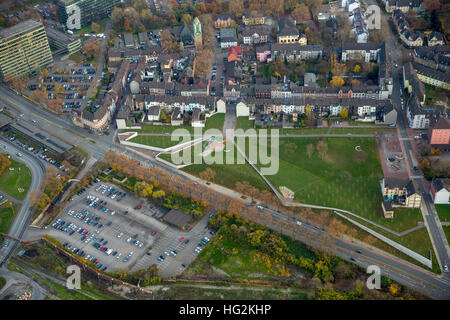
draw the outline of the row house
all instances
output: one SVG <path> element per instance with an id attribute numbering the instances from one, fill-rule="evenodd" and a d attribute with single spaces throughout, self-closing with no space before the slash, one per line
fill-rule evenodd
<path id="1" fill-rule="evenodd" d="M 414 61 L 425 66 L 445 72 L 450 71 L 450 48 L 446 46 L 437 46 L 432 48 L 426 47 L 419 47 L 414 49 Z"/>
<path id="2" fill-rule="evenodd" d="M 242 20 L 245 26 L 260 25 L 264 25 L 265 23 L 265 17 L 263 13 L 262 12 L 254 11 L 246 11 L 242 17 Z"/>
<path id="3" fill-rule="evenodd" d="M 240 98 L 241 93 L 240 92 L 240 86 L 238 85 L 229 85 L 225 84 L 223 87 L 223 97 L 227 100 L 236 100 L 239 98 Z"/>
<path id="4" fill-rule="evenodd" d="M 429 127 L 430 121 L 432 122 L 443 116 L 440 111 L 436 108 L 428 106 L 422 106 L 418 100 L 417 95 L 413 94 L 409 99 L 407 103 L 407 115 L 409 127 L 415 129 L 426 129 Z"/>
<path id="5" fill-rule="evenodd" d="M 366 62 L 373 62 L 378 61 L 380 52 L 383 44 L 377 43 L 345 43 L 342 47 L 341 60 L 344 62 L 351 60 L 362 60 Z"/>
<path id="6" fill-rule="evenodd" d="M 244 44 L 249 45 L 254 45 L 266 43 L 268 42 L 270 34 L 270 31 L 268 27 L 264 25 L 259 25 L 255 26 L 249 26 L 244 29 L 242 33 L 242 39 Z"/>
<path id="7" fill-rule="evenodd" d="M 323 48 L 321 45 L 301 45 L 297 43 L 290 44 L 272 44 L 271 48 L 273 60 L 279 55 L 283 56 L 289 63 L 293 62 L 297 62 L 303 60 L 307 60 L 318 59 L 322 56 Z"/>
<path id="8" fill-rule="evenodd" d="M 392 12 L 392 18 L 395 25 L 400 38 L 407 46 L 412 47 L 423 46 L 423 37 L 421 33 L 417 32 L 410 28 L 409 24 L 404 13 L 401 10 L 397 9 Z"/>
<path id="9" fill-rule="evenodd" d="M 358 6 L 351 11 L 350 10 L 349 17 L 350 22 L 352 25 L 352 32 L 356 34 L 357 43 L 367 43 L 369 36 L 369 32 L 368 32 L 366 16 L 364 9 Z"/>
<path id="10" fill-rule="evenodd" d="M 271 46 L 267 44 L 263 45 L 260 45 L 256 47 L 256 58 L 258 62 L 270 62 L 272 61 L 271 50 Z"/>
<path id="11" fill-rule="evenodd" d="M 385 7 L 386 12 L 391 13 L 395 10 L 399 10 L 403 12 L 403 13 L 407 13 L 411 11 L 419 12 L 422 4 L 423 0 L 383 0 Z"/>
<path id="12" fill-rule="evenodd" d="M 213 24 L 214 22 L 214 27 L 219 28 L 227 28 L 229 27 L 235 22 L 234 17 L 232 14 L 219 14 L 217 15 L 214 16 Z"/>
<path id="13" fill-rule="evenodd" d="M 209 84 L 199 84 L 187 85 L 176 83 L 175 86 L 175 95 L 183 96 L 188 97 L 192 96 L 193 97 L 209 96 Z"/>
<path id="14" fill-rule="evenodd" d="M 403 87 L 407 89 L 408 93 L 416 96 L 420 104 L 423 105 L 425 102 L 425 89 L 424 85 L 420 80 L 415 69 L 413 67 L 412 62 L 408 62 L 403 65 Z"/>
<path id="15" fill-rule="evenodd" d="M 430 85 L 443 88 L 450 91 L 450 76 L 448 73 L 433 69 L 417 63 L 413 61 L 413 68 L 416 70 L 418 78 L 423 82 Z"/>

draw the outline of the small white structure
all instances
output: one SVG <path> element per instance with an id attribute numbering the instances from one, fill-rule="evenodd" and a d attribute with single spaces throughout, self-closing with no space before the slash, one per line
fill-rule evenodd
<path id="1" fill-rule="evenodd" d="M 243 116 L 248 117 L 250 112 L 249 111 L 249 107 L 242 101 L 240 101 L 236 106 L 236 116 L 239 117 Z"/>
<path id="2" fill-rule="evenodd" d="M 224 99 L 220 99 L 216 102 L 217 112 L 218 113 L 226 113 L 226 103 Z"/>

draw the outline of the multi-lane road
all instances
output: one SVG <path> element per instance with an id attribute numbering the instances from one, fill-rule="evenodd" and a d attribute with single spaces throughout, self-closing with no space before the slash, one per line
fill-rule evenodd
<path id="1" fill-rule="evenodd" d="M 6 149 L 2 147 L 2 152 L 9 153 L 14 160 L 22 162 L 30 169 L 32 177 L 31 184 L 27 195 L 25 199 L 22 203 L 21 207 L 9 231 L 9 235 L 20 239 L 28 226 L 31 216 L 29 198 L 31 192 L 39 189 L 39 185 L 45 172 L 45 168 L 41 161 L 37 158 L 18 148 L 13 144 L 8 143 L 2 140 L 0 144 L 7 147 Z M 0 247 L 0 268 L 16 248 L 18 244 L 17 241 L 9 240 L 9 247 Z M 21 157 L 17 156 L 16 153 L 22 153 Z"/>

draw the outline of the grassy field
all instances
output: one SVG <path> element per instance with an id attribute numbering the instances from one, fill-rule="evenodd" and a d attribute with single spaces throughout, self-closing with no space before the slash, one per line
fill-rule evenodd
<path id="1" fill-rule="evenodd" d="M 74 34 L 78 35 L 81 34 L 92 33 L 96 33 L 91 29 L 91 25 L 88 26 L 76 31 L 74 31 Z M 101 22 L 96 22 L 100 25 L 100 29 L 99 33 L 103 33 L 105 29 L 106 24 L 109 19 L 110 18 L 105 18 L 100 21 Z"/>
<path id="2" fill-rule="evenodd" d="M 246 278 L 259 277 L 263 274 L 270 276 L 277 276 L 286 266 L 283 262 L 273 259 L 270 268 L 260 256 L 260 251 L 254 248 L 248 246 L 229 237 L 224 236 L 213 240 L 199 255 L 199 260 L 220 269 L 232 277 L 242 277 Z M 298 257 L 313 258 L 315 257 L 314 253 L 307 249 L 306 246 L 298 242 L 290 240 L 284 236 L 284 238 L 288 245 L 291 252 Z M 200 263 L 191 267 L 194 272 L 202 272 L 202 267 Z"/>
<path id="3" fill-rule="evenodd" d="M 26 196 L 29 187 L 31 183 L 31 174 L 29 169 L 23 164 L 12 159 L 11 159 L 11 166 L 4 171 L 0 178 L 0 190 L 7 193 L 16 199 L 23 200 Z M 24 192 L 19 192 L 18 188 L 22 188 Z M 9 170 L 9 168 L 13 168 L 15 170 Z"/>
<path id="4" fill-rule="evenodd" d="M 8 233 L 10 227 L 18 210 L 18 208 L 14 207 L 9 207 L 5 208 L 1 208 L 0 211 L 0 232 L 4 233 Z"/>
<path id="5" fill-rule="evenodd" d="M 236 122 L 236 129 L 242 129 L 246 130 L 250 128 L 254 128 L 254 120 L 249 120 L 248 117 L 237 117 Z"/>
<path id="6" fill-rule="evenodd" d="M 195 176 L 199 176 L 201 172 L 209 168 L 215 172 L 215 176 L 211 181 L 234 190 L 237 182 L 246 182 L 260 190 L 269 190 L 268 186 L 252 167 L 247 163 L 240 163 L 244 161 L 244 159 L 238 155 L 237 151 L 233 146 L 234 152 L 234 164 L 227 164 L 211 163 L 216 156 L 220 158 L 223 163 L 226 163 L 227 152 L 214 152 L 203 159 L 201 164 L 192 164 L 182 168 L 182 170 Z M 190 157 L 190 163 L 194 163 L 195 152 L 194 148 L 188 148 L 178 153 L 178 156 L 183 156 L 186 152 Z M 158 156 L 164 160 L 171 162 L 171 154 L 161 154 Z M 201 150 L 205 150 L 203 142 Z M 229 148 L 227 144 L 225 150 Z M 239 159 L 239 165 L 238 162 L 238 157 Z"/>
<path id="7" fill-rule="evenodd" d="M 5 278 L 1 277 L 0 278 L 0 290 L 5 286 L 6 282 Z"/>
<path id="8" fill-rule="evenodd" d="M 447 238 L 447 241 L 450 242 L 450 226 L 443 226 L 443 229 L 445 234 Z"/>
<path id="9" fill-rule="evenodd" d="M 295 192 L 295 200 L 306 203 L 326 206 L 349 210 L 373 221 L 389 227 L 397 231 L 405 230 L 417 225 L 420 215 L 417 211 L 404 211 L 408 214 L 400 214 L 392 220 L 388 220 L 383 217 L 380 204 L 382 200 L 379 182 L 383 175 L 375 139 L 371 138 L 323 138 L 322 152 L 318 152 L 319 144 L 319 138 L 284 138 L 280 140 L 279 157 L 279 169 L 277 174 L 266 176 L 275 187 L 285 186 Z M 362 151 L 355 151 L 355 146 L 360 146 Z"/>
<path id="10" fill-rule="evenodd" d="M 436 204 L 435 207 L 438 214 L 439 218 L 441 222 L 450 222 L 450 205 L 440 204 Z"/>

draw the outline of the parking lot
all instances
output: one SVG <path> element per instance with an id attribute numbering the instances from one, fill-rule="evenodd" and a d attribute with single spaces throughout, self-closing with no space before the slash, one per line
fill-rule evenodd
<path id="1" fill-rule="evenodd" d="M 154 205 L 135 195 L 112 184 L 99 181 L 93 183 L 73 198 L 53 223 L 47 228 L 46 233 L 58 240 L 71 251 L 96 264 L 98 268 L 104 271 L 116 271 L 121 269 L 134 271 L 147 268 L 155 263 L 163 277 L 169 277 L 180 273 L 193 261 L 200 250 L 196 248 L 204 237 L 211 237 L 210 230 L 206 229 L 208 214 L 201 220 L 188 232 L 179 230 L 157 220 L 169 210 Z M 208 244 L 205 240 L 201 247 Z"/>

